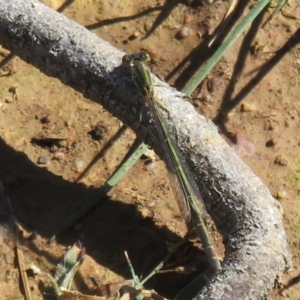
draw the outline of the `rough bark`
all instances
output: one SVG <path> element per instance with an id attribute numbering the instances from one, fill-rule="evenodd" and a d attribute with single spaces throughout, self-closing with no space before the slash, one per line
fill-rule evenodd
<path id="1" fill-rule="evenodd" d="M 213 123 L 197 113 L 189 103 L 183 99 L 183 95 L 164 84 L 159 84 L 154 90 L 169 111 L 169 116 L 165 115 L 169 127 L 175 134 L 178 145 L 195 175 L 208 211 L 214 220 L 224 239 L 226 251 L 222 272 L 214 276 L 208 284 L 195 299 L 261 299 L 265 297 L 286 269 L 290 266 L 291 258 L 283 225 L 283 219 L 277 202 L 261 181 L 224 141 L 219 135 Z M 55 77 L 100 104 L 134 130 L 139 137 L 154 148 L 160 154 L 161 150 L 153 124 L 145 117 L 139 123 L 139 108 L 142 102 L 138 95 L 132 94 L 128 88 L 132 83 L 128 74 L 123 68 L 119 67 L 123 53 L 76 23 L 34 0 L 1 0 L 0 5 L 0 44 L 48 75 Z"/>

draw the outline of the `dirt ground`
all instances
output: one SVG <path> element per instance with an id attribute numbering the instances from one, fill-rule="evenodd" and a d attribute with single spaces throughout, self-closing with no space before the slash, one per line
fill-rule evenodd
<path id="1" fill-rule="evenodd" d="M 20 239 L 27 269 L 32 264 L 40 268 L 42 272 L 29 278 L 34 299 L 55 299 L 45 277 L 45 272 L 51 272 L 68 247 L 80 237 L 84 242 L 87 256 L 74 281 L 74 289 L 91 294 L 102 284 L 132 278 L 123 253 L 127 250 L 138 275 L 145 276 L 186 235 L 186 227 L 170 189 L 164 163 L 158 159 L 150 163 L 145 159 L 139 161 L 107 196 L 73 228 L 60 235 L 55 243 L 48 244 L 48 240 L 66 224 L 69 217 L 78 210 L 109 177 L 133 144 L 135 135 L 128 129 L 88 171 L 83 178 L 77 179 L 121 127 L 120 121 L 97 105 L 55 79 L 48 77 L 15 56 L 11 61 L 0 69 L 0 177 L 22 228 Z M 198 111 L 216 122 L 223 136 L 263 181 L 282 205 L 286 229 L 293 257 L 293 270 L 283 278 L 283 285 L 273 291 L 272 299 L 300 299 L 300 287 L 297 283 L 300 277 L 300 231 L 298 225 L 300 221 L 300 150 L 300 45 L 293 36 L 300 26 L 300 6 L 297 0 L 291 0 L 265 27 L 261 26 L 271 12 L 270 8 L 233 46 L 193 96 L 191 100 Z M 227 11 L 229 5 L 228 1 L 217 1 L 213 4 L 206 4 L 196 0 L 187 2 L 152 0 L 142 1 L 48 0 L 45 3 L 86 27 L 115 46 L 129 53 L 143 49 L 149 51 L 153 60 L 150 66 L 152 71 L 180 90 L 189 77 L 205 60 L 209 52 L 214 50 L 217 44 L 207 51 L 207 42 Z M 208 267 L 200 244 L 186 241 L 173 257 L 168 268 L 178 265 L 193 266 L 194 270 L 188 275 L 171 273 L 154 277 L 148 286 L 170 299 L 193 278 Z M 9 246 L 1 249 L 1 269 L 7 268 L 0 281 L 1 299 L 23 299 Z M 251 6 L 246 0 L 236 12 L 231 23 L 247 12 Z M 220 256 L 222 249 L 220 237 L 214 234 Z M 10 54 L 4 49 L 0 49 L 1 60 Z M 53 139 L 45 142 L 41 136 Z M 286 45 L 291 45 L 285 53 Z"/>

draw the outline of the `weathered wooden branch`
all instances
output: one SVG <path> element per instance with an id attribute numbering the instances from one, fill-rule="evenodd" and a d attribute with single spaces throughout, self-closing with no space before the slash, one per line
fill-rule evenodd
<path id="1" fill-rule="evenodd" d="M 283 225 L 283 219 L 277 202 L 261 181 L 224 141 L 219 135 L 213 123 L 197 113 L 189 103 L 183 100 L 183 95 L 164 84 L 159 84 L 154 91 L 171 113 L 165 116 L 171 129 L 175 134 L 178 145 L 195 175 L 207 208 L 223 237 L 226 251 L 223 271 L 215 276 L 195 299 L 262 299 L 270 291 L 286 269 L 290 266 L 291 258 Z M 129 76 L 123 68 L 119 67 L 123 53 L 76 23 L 34 0 L 2 0 L 0 6 L 0 44 L 48 75 L 55 77 L 100 104 L 134 130 L 139 137 L 161 154 L 161 149 L 152 123 L 143 118 L 142 125 L 139 121 L 139 108 L 142 102 L 138 95 L 134 95 L 128 87 L 132 84 Z"/>

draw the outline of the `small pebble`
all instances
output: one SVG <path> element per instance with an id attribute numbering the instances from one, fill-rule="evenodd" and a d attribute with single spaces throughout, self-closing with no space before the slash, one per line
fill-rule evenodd
<path id="1" fill-rule="evenodd" d="M 190 30 L 185 26 L 177 33 L 176 37 L 177 35 L 177 38 L 182 39 L 183 39 L 189 36 L 190 34 Z"/>
<path id="2" fill-rule="evenodd" d="M 77 170 L 77 171 L 81 171 L 83 169 L 84 165 L 84 161 L 82 159 L 76 158 L 74 161 L 75 166 Z"/>
<path id="3" fill-rule="evenodd" d="M 268 130 L 272 131 L 276 129 L 276 127 L 272 124 L 268 124 L 266 128 Z"/>
<path id="4" fill-rule="evenodd" d="M 151 161 L 145 164 L 147 171 L 150 171 L 155 169 L 157 164 L 156 162 Z"/>
<path id="5" fill-rule="evenodd" d="M 13 98 L 11 97 L 6 97 L 5 100 L 6 103 L 12 103 L 13 102 Z"/>
<path id="6" fill-rule="evenodd" d="M 251 112 L 255 110 L 255 107 L 254 106 L 247 103 L 242 103 L 240 107 L 240 111 L 243 112 Z"/>
<path id="7" fill-rule="evenodd" d="M 92 139 L 97 140 L 97 141 L 102 140 L 104 136 L 107 132 L 107 128 L 104 126 L 100 124 L 98 124 L 88 133 L 91 135 Z"/>
<path id="8" fill-rule="evenodd" d="M 186 14 L 184 17 L 184 24 L 188 24 L 192 22 L 193 18 L 190 14 Z"/>
<path id="9" fill-rule="evenodd" d="M 17 86 L 13 86 L 9 88 L 9 92 L 13 94 L 13 96 L 12 96 L 14 100 L 18 100 L 18 93 L 17 92 L 18 86 L 16 85 Z"/>
<path id="10" fill-rule="evenodd" d="M 265 147 L 274 147 L 276 145 L 276 141 L 273 139 L 269 139 L 271 140 L 267 141 L 265 145 L 267 146 Z"/>
<path id="11" fill-rule="evenodd" d="M 136 185 L 132 185 L 134 186 L 131 186 L 131 190 L 134 191 L 138 191 L 138 187 Z"/>
<path id="12" fill-rule="evenodd" d="M 65 139 L 57 141 L 56 146 L 60 147 L 64 147 L 67 148 L 69 144 L 67 139 Z"/>
<path id="13" fill-rule="evenodd" d="M 2 102 L 0 102 L 0 108 L 5 104 Z"/>
<path id="14" fill-rule="evenodd" d="M 10 87 L 8 91 L 11 93 L 15 94 L 17 90 L 18 86 L 13 86 L 11 87 Z"/>
<path id="15" fill-rule="evenodd" d="M 279 199 L 286 199 L 287 197 L 287 192 L 284 190 L 279 190 L 275 195 L 276 198 Z"/>
<path id="16" fill-rule="evenodd" d="M 70 127 L 72 124 L 70 120 L 66 121 L 65 120 L 64 124 L 66 127 Z"/>
<path id="17" fill-rule="evenodd" d="M 48 162 L 48 158 L 45 156 L 40 156 L 37 161 L 38 164 L 47 164 Z"/>
<path id="18" fill-rule="evenodd" d="M 288 161 L 283 155 L 280 155 L 276 156 L 276 157 L 274 161 L 275 164 L 283 166 L 287 166 L 288 165 Z"/>
<path id="19" fill-rule="evenodd" d="M 138 30 L 136 31 L 132 34 L 129 36 L 129 40 L 131 41 L 134 40 L 140 36 L 140 32 Z"/>
<path id="20" fill-rule="evenodd" d="M 215 78 L 209 79 L 207 82 L 207 90 L 211 93 L 215 92 L 216 88 L 220 86 L 221 85 L 221 81 L 220 78 L 216 77 Z"/>
<path id="21" fill-rule="evenodd" d="M 50 115 L 45 115 L 47 116 L 42 117 L 40 121 L 41 121 L 42 124 L 46 124 L 51 122 L 51 118 Z"/>
<path id="22" fill-rule="evenodd" d="M 248 139 L 243 133 L 239 132 L 236 132 L 232 134 L 232 137 L 234 144 L 232 145 L 237 154 L 241 157 L 250 157 L 254 155 L 256 151 L 256 149 L 255 145 L 248 140 Z"/>
<path id="23" fill-rule="evenodd" d="M 29 267 L 32 271 L 34 275 L 40 274 L 41 272 L 40 268 L 32 263 Z"/>

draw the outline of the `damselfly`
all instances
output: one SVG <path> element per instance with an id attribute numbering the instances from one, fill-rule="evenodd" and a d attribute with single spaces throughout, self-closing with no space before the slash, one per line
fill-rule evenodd
<path id="1" fill-rule="evenodd" d="M 202 243 L 212 268 L 217 272 L 221 270 L 221 265 L 210 238 L 209 233 L 204 222 L 203 217 L 206 213 L 203 205 L 203 201 L 194 178 L 190 173 L 189 169 L 185 160 L 181 154 L 173 138 L 169 132 L 162 116 L 159 110 L 159 105 L 166 110 L 159 102 L 155 100 L 153 85 L 149 69 L 148 69 L 144 63 L 150 61 L 151 59 L 149 54 L 145 52 L 139 52 L 129 55 L 125 55 L 122 60 L 123 65 L 129 67 L 135 84 L 144 97 L 145 101 L 151 112 L 159 133 L 159 138 L 163 147 L 168 168 L 172 175 L 170 181 L 176 198 L 180 207 L 184 206 L 189 213 L 186 217 L 186 223 L 191 220 Z M 179 197 L 177 191 L 178 191 L 177 184 L 179 184 L 183 197 Z"/>

